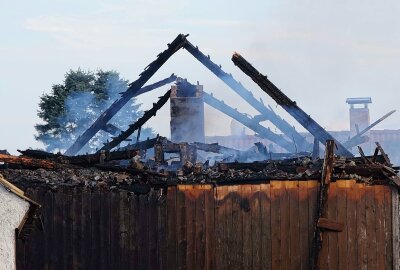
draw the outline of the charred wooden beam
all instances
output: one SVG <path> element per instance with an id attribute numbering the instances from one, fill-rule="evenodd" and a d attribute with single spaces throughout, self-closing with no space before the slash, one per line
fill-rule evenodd
<path id="1" fill-rule="evenodd" d="M 232 118 L 236 120 L 245 126 L 259 134 L 259 136 L 267 139 L 275 143 L 289 152 L 295 152 L 296 150 L 294 144 L 285 139 L 282 135 L 279 135 L 275 133 L 261 125 L 255 120 L 252 119 L 248 116 L 244 114 L 239 112 L 235 109 L 224 103 L 224 102 L 217 99 L 210 94 L 203 92 L 204 102 L 227 115 Z"/>
<path id="2" fill-rule="evenodd" d="M 12 165 L 24 168 L 37 168 L 50 169 L 54 169 L 56 168 L 56 164 L 54 162 L 46 160 L 32 158 L 26 157 L 19 157 L 10 155 L 0 154 L 0 162 L 3 162 Z"/>
<path id="3" fill-rule="evenodd" d="M 318 138 L 314 137 L 313 150 L 312 154 L 312 158 L 315 159 L 319 158 L 320 153 L 319 142 Z"/>
<path id="4" fill-rule="evenodd" d="M 139 75 L 139 79 L 130 84 L 127 90 L 123 93 L 121 98 L 113 103 L 106 111 L 102 113 L 96 121 L 69 147 L 65 153 L 67 155 L 74 155 L 79 152 L 82 147 L 103 127 L 108 123 L 111 119 L 132 97 L 137 96 L 140 90 L 143 86 L 157 71 L 174 53 L 181 49 L 186 41 L 186 36 L 182 34 L 179 34 L 174 41 L 169 44 L 167 49 L 159 54 L 155 60 L 147 66 L 143 72 Z M 154 89 L 176 80 L 176 76 L 172 74 L 169 78 L 149 86 L 147 87 Z"/>
<path id="5" fill-rule="evenodd" d="M 137 120 L 134 124 L 130 125 L 128 129 L 124 131 L 116 137 L 113 138 L 111 142 L 106 143 L 101 149 L 102 150 L 110 150 L 117 146 L 119 144 L 126 139 L 132 134 L 146 123 L 151 117 L 155 116 L 157 111 L 167 102 L 170 96 L 171 90 L 169 90 L 161 97 L 160 98 L 158 102 L 153 104 L 153 107 L 149 110 L 145 111 L 142 117 Z"/>
<path id="6" fill-rule="evenodd" d="M 391 162 L 388 156 L 385 152 L 381 146 L 379 142 L 376 142 L 376 145 L 379 150 L 385 161 L 386 165 L 391 166 L 392 166 Z"/>
<path id="7" fill-rule="evenodd" d="M 299 151 L 310 151 L 312 146 L 307 142 L 305 138 L 295 130 L 295 128 L 274 112 L 271 107 L 267 108 L 262 101 L 254 97 L 252 92 L 247 89 L 239 82 L 234 79 L 231 74 L 229 74 L 222 70 L 221 66 L 217 65 L 211 61 L 210 57 L 204 54 L 195 46 L 188 41 L 184 44 L 184 48 L 202 64 L 226 84 L 243 99 L 260 113 L 280 130 L 289 138 L 294 138 L 299 149 Z"/>
<path id="8" fill-rule="evenodd" d="M 329 140 L 326 142 L 326 146 L 324 162 L 322 170 L 322 178 L 320 183 L 320 187 L 316 212 L 317 210 L 314 225 L 314 233 L 312 245 L 311 250 L 311 259 L 310 261 L 311 265 L 311 269 L 319 269 L 319 253 L 322 247 L 323 240 L 321 227 L 317 226 L 320 221 L 320 218 L 326 217 L 327 213 L 327 207 L 328 193 L 329 187 L 332 177 L 334 161 L 335 140 Z"/>
<path id="9" fill-rule="evenodd" d="M 101 128 L 101 129 L 106 132 L 112 135 L 116 135 L 122 131 L 117 127 L 111 124 L 108 124 Z"/>
<path id="10" fill-rule="evenodd" d="M 260 86 L 261 89 L 265 92 L 272 98 L 300 123 L 303 127 L 309 131 L 313 136 L 318 138 L 322 144 L 329 140 L 335 140 L 333 136 L 330 134 L 315 121 L 311 116 L 307 114 L 293 101 L 288 97 L 280 90 L 270 81 L 268 80 L 266 76 L 262 74 L 257 70 L 239 54 L 235 53 L 232 57 L 232 61 L 247 75 L 256 83 Z M 338 148 L 338 154 L 341 155 L 351 157 L 354 155 L 349 151 L 340 143 L 336 140 L 336 144 Z"/>

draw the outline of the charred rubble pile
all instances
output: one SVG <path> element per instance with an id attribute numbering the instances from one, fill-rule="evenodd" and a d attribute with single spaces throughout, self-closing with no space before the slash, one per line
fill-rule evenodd
<path id="1" fill-rule="evenodd" d="M 0 162 L 4 163 L 0 173 L 13 182 L 22 186 L 34 184 L 39 185 L 45 185 L 56 189 L 59 185 L 82 186 L 89 188 L 103 188 L 108 189 L 123 188 L 130 189 L 139 184 L 147 184 L 155 186 L 163 186 L 181 183 L 209 183 L 217 185 L 235 182 L 241 183 L 274 180 L 320 180 L 324 160 L 319 158 L 313 159 L 310 155 L 296 157 L 288 156 L 282 159 L 265 159 L 261 161 L 250 162 L 241 162 L 237 160 L 232 162 L 225 162 L 227 152 L 232 154 L 233 149 L 228 149 L 215 144 L 178 144 L 169 143 L 164 139 L 163 145 L 158 139 L 154 147 L 154 157 L 144 160 L 140 155 L 144 151 L 139 149 L 131 150 L 122 150 L 111 152 L 103 151 L 99 154 L 75 156 L 71 157 L 34 150 L 20 151 L 22 155 L 14 156 L 0 153 Z M 385 184 L 392 183 L 396 185 L 400 184 L 397 174 L 399 168 L 394 166 L 378 143 L 374 156 L 365 156 L 360 148 L 361 157 L 349 157 L 335 156 L 333 164 L 333 179 L 353 179 L 370 184 Z M 210 148 L 215 152 L 224 153 L 223 158 L 211 164 L 209 160 L 199 162 L 197 151 L 210 150 Z M 180 161 L 172 161 L 164 159 L 164 152 L 179 152 Z M 241 151 L 235 150 L 236 158 L 251 157 L 251 151 Z M 260 145 L 254 147 L 259 150 Z M 258 152 L 257 157 L 262 153 Z"/>

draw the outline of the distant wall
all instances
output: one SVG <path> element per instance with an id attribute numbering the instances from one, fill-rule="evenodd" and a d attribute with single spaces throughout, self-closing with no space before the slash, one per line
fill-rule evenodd
<path id="1" fill-rule="evenodd" d="M 24 217 L 29 208 L 29 203 L 20 198 L 0 185 L 0 270 L 11 270 L 16 269 L 16 258 L 15 254 L 16 249 L 15 236 L 15 229 L 18 228 Z"/>
<path id="2" fill-rule="evenodd" d="M 27 189 L 27 194 L 43 205 L 44 233 L 35 231 L 28 242 L 18 242 L 18 269 L 195 269 L 230 269 L 234 268 L 249 269 L 255 268 L 264 269 L 309 269 L 309 252 L 313 234 L 313 227 L 318 187 L 316 181 L 272 181 L 258 184 L 215 186 L 209 185 L 181 185 L 168 187 L 166 198 L 165 191 L 155 191 L 145 195 L 135 195 L 125 191 L 103 191 L 60 186 L 56 192 L 42 188 Z M 340 232 L 324 232 L 323 237 L 323 247 L 321 251 L 321 269 L 398 269 L 399 234 L 398 213 L 398 191 L 391 187 L 380 185 L 370 186 L 350 180 L 340 180 L 331 184 L 328 202 L 328 218 L 344 223 L 344 230 Z"/>

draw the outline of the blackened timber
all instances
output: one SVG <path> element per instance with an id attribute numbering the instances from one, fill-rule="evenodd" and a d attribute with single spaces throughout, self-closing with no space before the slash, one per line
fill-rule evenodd
<path id="1" fill-rule="evenodd" d="M 366 141 L 359 142 L 362 140 L 363 135 L 370 130 L 375 126 L 384 120 L 391 115 L 397 111 L 395 110 L 393 110 L 391 111 L 380 118 L 367 127 L 356 135 L 348 140 L 349 141 L 344 142 L 343 145 L 344 146 L 348 148 L 350 148 L 362 143 Z"/>
<path id="2" fill-rule="evenodd" d="M 102 150 L 110 150 L 117 146 L 119 144 L 126 139 L 138 129 L 144 125 L 151 117 L 155 116 L 157 111 L 167 102 L 170 96 L 171 90 L 169 90 L 160 98 L 158 102 L 153 104 L 153 108 L 144 112 L 143 116 L 137 120 L 134 124 L 130 125 L 128 129 L 124 131 L 119 135 L 118 136 L 113 138 L 114 139 L 110 142 L 105 144 L 101 149 Z"/>
<path id="3" fill-rule="evenodd" d="M 327 208 L 328 192 L 333 173 L 334 158 L 335 140 L 327 140 L 326 145 L 325 156 L 322 171 L 322 177 L 320 185 L 318 201 L 317 206 L 317 212 L 315 217 L 314 232 L 313 240 L 311 248 L 311 259 L 310 261 L 311 265 L 311 269 L 319 269 L 319 253 L 322 247 L 322 231 L 318 224 L 320 217 L 326 217 L 327 213 Z"/>
<path id="4" fill-rule="evenodd" d="M 109 124 L 105 125 L 102 129 L 104 131 L 108 133 L 113 135 L 117 135 L 117 134 L 122 131 L 117 127 L 111 124 Z"/>
<path id="5" fill-rule="evenodd" d="M 203 91 L 204 102 L 222 112 L 254 131 L 258 133 L 261 137 L 265 138 L 275 143 L 290 152 L 295 152 L 296 150 L 294 145 L 290 142 L 286 140 L 283 136 L 276 134 L 270 130 L 264 127 L 257 122 L 246 115 L 239 112 L 226 104 L 222 101 L 215 98 L 211 95 Z"/>
<path id="6" fill-rule="evenodd" d="M 209 56 L 204 55 L 199 49 L 188 41 L 187 40 L 183 47 L 202 64 L 219 78 L 241 97 L 264 116 L 267 119 L 286 135 L 289 138 L 294 139 L 300 151 L 310 151 L 312 147 L 310 143 L 308 143 L 304 137 L 295 130 L 295 128 L 275 113 L 271 108 L 267 108 L 262 102 L 254 97 L 251 91 L 247 90 L 242 84 L 234 79 L 231 74 L 229 74 L 222 70 L 222 68 L 214 63 L 210 60 Z"/>
<path id="7" fill-rule="evenodd" d="M 121 98 L 113 103 L 106 111 L 102 113 L 96 121 L 69 147 L 65 153 L 67 155 L 74 155 L 79 152 L 82 147 L 103 127 L 107 124 L 116 113 L 133 97 L 137 95 L 141 88 L 173 54 L 182 48 L 183 44 L 187 41 L 185 35 L 179 34 L 171 44 L 169 44 L 167 49 L 159 54 L 155 60 L 147 66 L 143 72 L 139 75 L 139 79 L 130 84 L 127 90 L 123 93 Z M 149 86 L 147 87 L 155 89 L 176 80 L 176 76 L 172 74 L 169 78 Z"/>
<path id="8" fill-rule="evenodd" d="M 272 98 L 300 123 L 303 127 L 309 131 L 313 136 L 318 138 L 320 142 L 324 144 L 327 140 L 334 140 L 333 136 L 331 135 L 324 129 L 314 120 L 300 108 L 298 107 L 296 103 L 289 98 L 270 81 L 268 80 L 267 76 L 263 75 L 257 70 L 238 53 L 233 53 L 232 60 L 236 66 L 237 66 L 256 83 L 260 86 L 261 89 L 265 92 Z M 344 156 L 351 157 L 354 155 L 345 148 L 342 144 L 335 140 L 338 149 L 337 153 Z"/>

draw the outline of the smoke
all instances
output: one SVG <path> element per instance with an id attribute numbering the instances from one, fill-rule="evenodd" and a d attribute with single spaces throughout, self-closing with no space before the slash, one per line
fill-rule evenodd
<path id="1" fill-rule="evenodd" d="M 66 98 L 65 105 L 65 111 L 63 115 L 58 118 L 57 122 L 62 132 L 53 133 L 53 136 L 48 136 L 43 142 L 47 145 L 46 150 L 52 152 L 57 151 L 64 152 L 107 108 L 120 97 L 120 93 L 124 92 L 127 88 L 127 82 L 120 79 L 117 73 L 110 72 L 106 77 L 104 96 L 99 99 L 99 93 L 94 91 L 74 91 Z M 136 103 L 136 99 L 131 99 L 110 121 L 114 126 L 121 130 L 127 129 L 129 124 L 134 123 L 143 113 L 139 110 L 141 105 Z M 105 142 L 110 141 L 114 136 L 104 131 L 100 131 L 82 148 L 81 153 L 92 153 L 101 148 Z M 141 138 L 153 137 L 153 131 L 149 128 L 145 128 L 141 130 Z M 130 143 L 125 142 L 120 144 L 122 147 Z M 136 132 L 132 135 L 136 143 Z"/>

